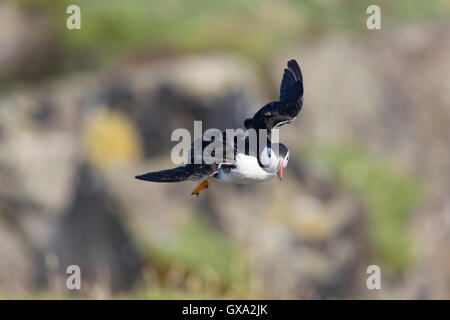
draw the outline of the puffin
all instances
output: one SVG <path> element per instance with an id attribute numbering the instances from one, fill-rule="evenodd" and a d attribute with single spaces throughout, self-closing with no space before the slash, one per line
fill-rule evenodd
<path id="1" fill-rule="evenodd" d="M 153 182 L 166 182 L 170 183 L 188 181 L 201 181 L 191 194 L 198 196 L 202 191 L 210 186 L 210 178 L 222 182 L 242 184 L 265 181 L 277 176 L 281 180 L 283 176 L 283 170 L 287 166 L 290 154 L 288 148 L 282 143 L 272 143 L 272 134 L 275 129 L 295 120 L 303 105 L 303 79 L 301 70 L 296 60 L 292 59 L 287 62 L 287 66 L 284 71 L 281 83 L 279 100 L 270 102 L 265 105 L 250 118 L 244 120 L 244 126 L 247 131 L 254 130 L 258 132 L 264 131 L 268 133 L 262 138 L 256 135 L 258 141 L 256 151 L 252 153 L 249 147 L 250 141 L 248 134 L 238 138 L 234 137 L 231 144 L 227 137 L 228 131 L 223 131 L 219 144 L 232 150 L 232 154 L 212 163 L 204 161 L 195 161 L 194 142 L 191 146 L 190 153 L 190 160 L 187 164 L 171 169 L 150 172 L 135 176 L 136 179 Z M 201 139 L 201 152 L 215 139 L 208 140 Z"/>

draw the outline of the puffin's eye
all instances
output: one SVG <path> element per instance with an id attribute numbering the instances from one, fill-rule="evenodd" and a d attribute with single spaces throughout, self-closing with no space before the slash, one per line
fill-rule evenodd
<path id="1" fill-rule="evenodd" d="M 272 155 L 273 151 L 268 147 L 267 147 L 262 151 L 261 155 L 260 160 L 263 166 L 267 167 L 271 167 L 273 164 L 274 158 L 276 161 L 276 157 L 273 157 Z"/>

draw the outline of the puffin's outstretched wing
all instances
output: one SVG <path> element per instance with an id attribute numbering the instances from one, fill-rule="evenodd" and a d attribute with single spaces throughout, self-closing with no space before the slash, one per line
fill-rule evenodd
<path id="1" fill-rule="evenodd" d="M 303 82 L 302 73 L 297 61 L 293 59 L 289 60 L 287 64 L 288 68 L 284 70 L 283 78 L 281 83 L 280 92 L 280 101 L 294 101 L 298 103 L 299 112 L 302 104 L 303 90 Z"/>
<path id="2" fill-rule="evenodd" d="M 141 180 L 156 182 L 170 182 L 193 181 L 202 180 L 218 171 L 218 165 L 214 164 L 210 165 L 200 164 L 188 164 L 183 166 L 182 166 L 171 169 L 158 171 L 154 172 L 150 172 L 145 174 L 134 177 Z"/>
<path id="3" fill-rule="evenodd" d="M 280 89 L 280 100 L 275 102 L 270 102 L 263 107 L 251 118 L 244 120 L 244 126 L 248 129 L 253 128 L 257 130 L 260 129 L 265 129 L 269 130 L 293 121 L 301 110 L 303 102 L 303 81 L 301 69 L 296 61 L 293 59 L 288 61 L 287 67 L 284 71 Z"/>
<path id="4" fill-rule="evenodd" d="M 216 151 L 222 154 L 222 160 L 218 163 L 204 162 L 203 153 L 204 150 L 212 141 L 198 140 L 191 145 L 190 154 L 190 163 L 185 165 L 170 169 L 146 173 L 146 174 L 136 176 L 135 178 L 142 180 L 156 182 L 170 182 L 193 181 L 202 180 L 212 175 L 217 172 L 221 166 L 234 166 L 234 158 L 236 150 L 232 145 L 230 149 L 234 153 L 230 155 L 231 159 L 227 158 L 227 150 L 226 133 L 223 132 L 219 143 L 223 149 L 219 148 L 219 147 L 213 150 L 211 156 L 214 157 Z M 201 143 L 201 148 L 196 153 L 194 145 L 196 142 Z"/>

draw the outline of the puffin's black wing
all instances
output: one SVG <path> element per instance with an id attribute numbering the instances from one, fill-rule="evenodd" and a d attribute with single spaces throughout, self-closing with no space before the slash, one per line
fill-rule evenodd
<path id="1" fill-rule="evenodd" d="M 253 128 L 257 130 L 260 129 L 265 129 L 270 130 L 274 128 L 293 121 L 301 110 L 303 102 L 303 81 L 301 69 L 296 61 L 293 59 L 288 61 L 287 67 L 284 71 L 280 89 L 280 101 L 270 102 L 263 107 L 251 118 L 245 120 L 244 125 L 247 129 Z"/>
<path id="2" fill-rule="evenodd" d="M 297 61 L 293 59 L 288 61 L 287 66 L 289 67 L 284 69 L 283 79 L 282 80 L 280 90 L 280 101 L 294 101 L 299 103 L 299 112 L 302 104 L 303 90 L 303 82 L 302 73 Z"/>
<path id="3" fill-rule="evenodd" d="M 227 158 L 226 147 L 227 146 L 225 132 L 223 132 L 222 136 L 219 140 L 219 144 L 222 147 L 213 149 L 211 156 L 214 157 L 216 151 L 221 152 L 222 157 L 219 163 L 211 163 L 212 161 L 205 163 L 203 157 L 203 151 L 212 141 L 198 140 L 191 145 L 190 154 L 190 163 L 176 168 L 152 172 L 134 177 L 141 180 L 156 182 L 170 182 L 193 181 L 202 180 L 219 171 L 220 166 L 234 166 L 234 158 L 236 150 L 231 145 L 230 149 L 233 153 L 230 160 Z M 194 153 L 195 149 L 194 144 L 197 142 L 201 142 L 201 146 L 198 153 Z"/>
<path id="4" fill-rule="evenodd" d="M 188 164 L 183 166 L 177 167 L 173 169 L 163 170 L 154 172 L 150 172 L 145 174 L 134 177 L 141 180 L 156 182 L 178 182 L 190 180 L 191 181 L 201 180 L 209 176 L 214 173 L 219 169 L 217 164 L 208 165 L 204 164 Z"/>

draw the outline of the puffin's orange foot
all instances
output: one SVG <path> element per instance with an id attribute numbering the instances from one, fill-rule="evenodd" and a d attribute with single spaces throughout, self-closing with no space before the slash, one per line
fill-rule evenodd
<path id="1" fill-rule="evenodd" d="M 207 179 L 203 181 L 192 191 L 191 195 L 196 195 L 198 197 L 201 191 L 208 188 L 209 186 L 209 176 Z"/>

